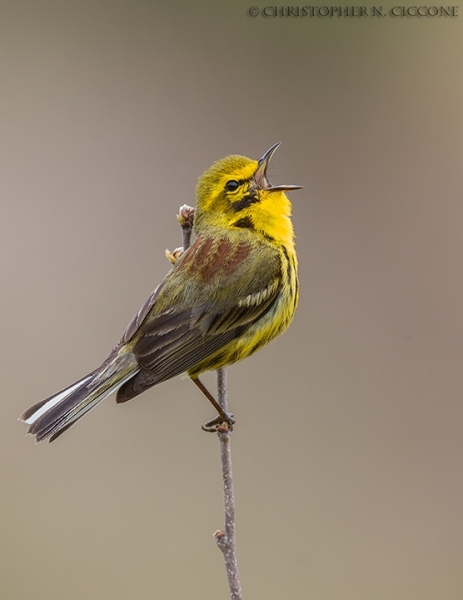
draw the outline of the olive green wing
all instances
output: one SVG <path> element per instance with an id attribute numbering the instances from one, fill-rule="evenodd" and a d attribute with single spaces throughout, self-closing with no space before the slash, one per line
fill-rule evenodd
<path id="1" fill-rule="evenodd" d="M 190 370 L 240 336 L 271 309 L 280 294 L 281 286 L 281 263 L 277 254 L 266 252 L 266 248 L 245 248 L 236 243 L 230 247 L 227 240 L 227 255 L 223 251 L 226 244 L 207 238 L 198 238 L 177 268 L 173 269 L 164 282 L 144 320 L 132 335 L 133 351 L 141 371 L 119 389 L 117 402 L 126 401 L 154 385 Z"/>

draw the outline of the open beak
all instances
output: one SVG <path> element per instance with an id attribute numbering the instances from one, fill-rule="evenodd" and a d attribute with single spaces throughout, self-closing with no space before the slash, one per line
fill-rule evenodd
<path id="1" fill-rule="evenodd" d="M 294 185 L 284 185 L 272 186 L 266 176 L 266 170 L 271 158 L 281 142 L 278 142 L 271 147 L 261 158 L 258 162 L 258 166 L 253 178 L 258 188 L 263 190 L 272 191 L 286 191 L 302 189 L 302 186 Z"/>

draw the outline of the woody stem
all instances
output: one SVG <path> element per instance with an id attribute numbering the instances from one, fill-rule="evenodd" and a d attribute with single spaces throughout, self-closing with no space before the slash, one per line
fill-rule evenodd
<path id="1" fill-rule="evenodd" d="M 232 467 L 231 444 L 231 433 L 232 427 L 229 421 L 226 420 L 216 428 L 220 444 L 225 515 L 224 520 L 224 529 L 216 531 L 214 535 L 217 545 L 222 552 L 227 573 L 231 600 L 242 600 L 242 594 L 237 562 L 235 527 L 235 510 L 234 487 Z M 229 417 L 228 408 L 227 374 L 225 368 L 219 368 L 217 372 L 217 401 L 212 402 L 220 414 Z M 189 247 L 193 227 L 194 209 L 185 205 L 180 208 L 178 219 L 182 229 L 182 240 L 184 252 Z M 199 380 L 193 380 L 200 389 L 204 388 Z"/>
<path id="2" fill-rule="evenodd" d="M 223 427 L 219 427 L 217 432 L 220 444 L 222 471 L 225 516 L 224 523 L 224 529 L 215 532 L 214 536 L 218 546 L 223 554 L 228 580 L 231 600 L 242 600 L 242 594 L 237 561 L 235 527 L 235 509 L 234 486 L 232 467 L 231 444 L 231 429 L 228 425 Z M 224 412 L 228 413 L 227 373 L 225 368 L 221 368 L 217 370 L 217 379 L 218 401 Z"/>

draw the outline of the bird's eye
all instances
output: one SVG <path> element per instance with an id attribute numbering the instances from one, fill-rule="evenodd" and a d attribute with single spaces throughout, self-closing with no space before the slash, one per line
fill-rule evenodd
<path id="1" fill-rule="evenodd" d="M 239 182 L 235 180 L 230 180 L 226 183 L 225 187 L 227 191 L 236 191 L 239 186 Z"/>

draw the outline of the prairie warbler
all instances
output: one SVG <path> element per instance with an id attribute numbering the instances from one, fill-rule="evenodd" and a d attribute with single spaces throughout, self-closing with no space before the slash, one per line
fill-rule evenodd
<path id="1" fill-rule="evenodd" d="M 247 357 L 285 330 L 292 320 L 298 299 L 297 261 L 295 252 L 293 227 L 290 219 L 291 205 L 284 191 L 301 188 L 293 185 L 271 185 L 266 174 L 268 163 L 279 144 L 275 144 L 257 161 L 233 154 L 213 164 L 198 180 L 194 219 L 195 241 L 177 260 L 170 271 L 129 324 L 118 343 L 101 366 L 72 385 L 30 408 L 20 416 L 29 427 L 28 433 L 35 435 L 37 441 L 56 438 L 110 394 L 117 391 L 116 402 L 125 402 L 157 384 L 185 372 L 204 392 L 218 409 L 220 415 L 205 428 L 212 431 L 223 422 L 233 423 L 231 416 L 220 410 L 198 378 L 201 373 L 228 365 Z"/>

